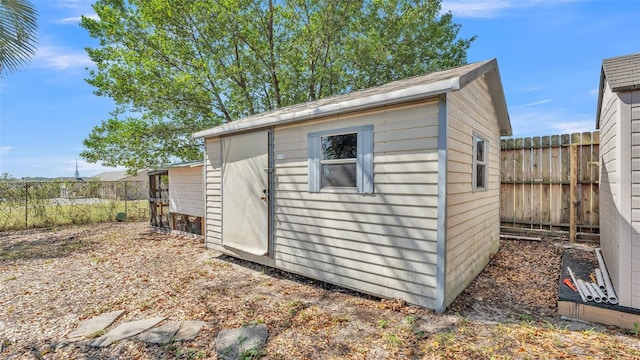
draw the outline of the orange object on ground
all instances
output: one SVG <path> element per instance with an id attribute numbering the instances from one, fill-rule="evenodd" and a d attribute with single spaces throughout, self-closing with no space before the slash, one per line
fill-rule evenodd
<path id="1" fill-rule="evenodd" d="M 577 289 L 571 281 L 571 280 L 567 278 L 563 280 L 563 283 L 573 290 L 575 292 L 577 292 Z"/>

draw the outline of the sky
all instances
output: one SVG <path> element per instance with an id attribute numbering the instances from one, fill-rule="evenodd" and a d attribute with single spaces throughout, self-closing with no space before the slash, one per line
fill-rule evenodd
<path id="1" fill-rule="evenodd" d="M 443 0 L 443 11 L 452 11 L 454 22 L 461 25 L 459 36 L 466 38 L 477 35 L 468 52 L 468 63 L 497 58 L 514 137 L 551 135 L 594 130 L 599 78 L 603 59 L 640 52 L 640 0 Z M 92 87 L 85 82 L 92 63 L 83 49 L 99 45 L 79 25 L 80 16 L 95 16 L 91 6 L 94 1 L 78 0 L 32 0 L 39 13 L 38 51 L 34 59 L 20 70 L 0 79 L 0 174 L 7 173 L 14 177 L 68 177 L 74 175 L 76 162 L 81 176 L 88 177 L 111 169 L 84 161 L 79 155 L 83 148 L 83 141 L 95 126 L 107 119 L 114 105 L 110 99 L 94 95 Z"/>

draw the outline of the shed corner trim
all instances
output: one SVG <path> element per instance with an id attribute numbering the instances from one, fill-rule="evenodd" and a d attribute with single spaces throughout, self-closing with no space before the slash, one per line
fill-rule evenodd
<path id="1" fill-rule="evenodd" d="M 443 313 L 446 309 L 445 298 L 446 300 L 446 266 L 447 212 L 447 173 L 448 121 L 448 94 L 444 94 L 440 96 L 438 116 L 438 204 L 437 227 L 437 252 L 436 275 L 436 289 L 435 310 L 439 313 Z"/>

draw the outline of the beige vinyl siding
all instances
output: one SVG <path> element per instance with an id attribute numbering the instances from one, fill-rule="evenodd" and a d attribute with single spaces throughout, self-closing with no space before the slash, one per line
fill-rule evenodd
<path id="1" fill-rule="evenodd" d="M 640 308 L 640 91 L 635 91 L 631 93 L 631 196 L 631 207 L 632 265 L 632 307 L 636 308 Z"/>
<path id="2" fill-rule="evenodd" d="M 618 225 L 620 217 L 617 207 L 618 185 L 619 174 L 618 170 L 619 152 L 618 143 L 619 139 L 618 128 L 619 106 L 619 98 L 611 90 L 607 82 L 603 94 L 600 125 L 600 185 L 599 201 L 600 223 L 600 244 L 610 277 L 616 289 L 620 289 L 619 274 L 619 242 Z"/>
<path id="3" fill-rule="evenodd" d="M 451 93 L 448 98 L 448 106 L 449 118 L 447 160 L 448 171 L 447 176 L 447 220 L 445 285 L 445 306 L 451 303 L 482 270 L 489 260 L 489 255 L 498 250 L 500 222 L 499 216 L 500 164 L 500 131 L 486 81 L 482 77 L 475 80 L 459 91 Z M 484 191 L 472 192 L 472 174 L 473 140 L 474 131 L 488 141 L 488 189 Z"/>
<path id="4" fill-rule="evenodd" d="M 169 212 L 200 217 L 204 216 L 204 206 L 202 165 L 195 167 L 170 168 L 168 171 L 170 195 L 169 198 Z"/>
<path id="5" fill-rule="evenodd" d="M 434 308 L 436 282 L 437 166 L 438 105 L 436 100 L 328 118 L 321 121 L 278 127 L 274 129 L 275 189 L 274 259 L 277 267 L 303 275 L 383 297 L 402 297 L 411 303 Z M 307 133 L 364 125 L 374 125 L 374 194 L 320 192 L 308 193 Z"/>
<path id="6" fill-rule="evenodd" d="M 204 166 L 206 187 L 205 188 L 206 217 L 205 224 L 205 230 L 206 234 L 205 239 L 207 246 L 220 246 L 221 242 L 221 165 L 220 140 L 216 138 L 214 139 L 206 139 L 205 144 L 205 162 Z"/>

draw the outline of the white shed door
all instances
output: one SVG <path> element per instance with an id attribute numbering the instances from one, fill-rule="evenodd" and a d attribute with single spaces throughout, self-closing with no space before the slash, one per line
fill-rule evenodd
<path id="1" fill-rule="evenodd" d="M 229 136 L 222 139 L 223 149 L 222 202 L 222 245 L 257 255 L 264 255 L 268 253 L 268 216 L 269 206 L 268 202 L 269 182 L 268 143 L 269 131 L 259 131 L 250 133 Z"/>

